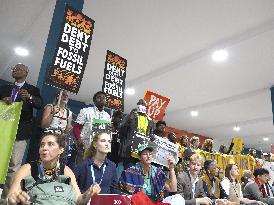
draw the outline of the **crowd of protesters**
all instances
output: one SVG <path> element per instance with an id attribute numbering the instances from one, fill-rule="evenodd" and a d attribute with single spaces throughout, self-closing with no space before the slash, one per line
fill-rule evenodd
<path id="1" fill-rule="evenodd" d="M 41 131 L 41 139 L 37 156 L 37 160 L 22 165 L 22 157 L 26 149 L 26 144 L 32 133 L 28 127 L 32 127 L 33 110 L 42 108 L 43 101 L 37 88 L 26 83 L 28 72 L 28 67 L 22 64 L 17 64 L 12 70 L 12 75 L 15 80 L 14 85 L 5 85 L 0 87 L 0 99 L 9 105 L 15 102 L 23 101 L 23 106 L 6 182 L 3 188 L 2 202 L 8 204 L 27 204 L 32 203 L 37 204 L 85 204 L 98 193 L 105 194 L 124 194 L 130 196 L 141 192 L 153 202 L 167 202 L 171 204 L 259 204 L 274 204 L 273 187 L 269 182 L 271 178 L 269 170 L 262 168 L 256 168 L 252 174 L 250 170 L 244 170 L 244 175 L 240 178 L 238 165 L 234 163 L 229 163 L 224 170 L 220 169 L 214 159 L 205 159 L 195 151 L 199 149 L 209 153 L 232 154 L 233 142 L 228 149 L 225 145 L 221 145 L 218 151 L 213 150 L 213 139 L 206 139 L 201 146 L 199 137 L 177 136 L 173 133 L 165 134 L 166 121 L 155 122 L 147 116 L 147 103 L 141 98 L 127 116 L 120 111 L 109 112 L 105 109 L 106 103 L 106 94 L 100 91 L 94 94 L 93 99 L 94 104 L 81 109 L 74 123 L 72 119 L 72 113 L 67 105 L 69 99 L 67 91 L 59 90 L 53 98 L 53 103 L 45 106 L 43 111 L 40 125 Z M 153 154 L 156 149 L 153 143 L 156 135 L 174 144 L 178 149 L 178 163 L 174 156 L 166 156 L 167 168 L 153 162 Z M 137 132 L 147 137 L 149 142 L 138 146 L 138 154 L 134 156 L 131 149 L 131 145 Z M 256 149 L 250 149 L 250 156 L 256 158 Z"/>

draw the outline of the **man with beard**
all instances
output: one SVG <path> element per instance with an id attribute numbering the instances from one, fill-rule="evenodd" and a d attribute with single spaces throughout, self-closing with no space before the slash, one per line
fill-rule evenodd
<path id="1" fill-rule="evenodd" d="M 42 100 L 39 89 L 34 86 L 27 83 L 26 80 L 29 70 L 27 66 L 23 64 L 18 64 L 12 68 L 12 76 L 15 80 L 14 85 L 4 85 L 0 87 L 0 99 L 9 105 L 14 102 L 18 102 L 22 101 L 23 103 L 15 142 L 14 143 L 12 155 L 10 161 L 8 172 L 6 180 L 6 184 L 4 188 L 2 197 L 5 198 L 5 194 L 6 195 L 11 184 L 11 180 L 15 172 L 20 168 L 24 155 L 26 149 L 27 143 L 30 138 L 32 134 L 33 120 L 33 108 L 42 109 Z"/>
<path id="2" fill-rule="evenodd" d="M 106 124 L 107 124 L 111 122 L 111 118 L 109 114 L 104 110 L 104 108 L 106 104 L 106 96 L 104 92 L 100 91 L 98 91 L 98 92 L 94 94 L 93 99 L 94 105 L 86 108 L 81 109 L 80 112 L 77 117 L 76 122 L 73 129 L 75 137 L 76 137 L 80 144 L 83 144 L 85 150 L 89 147 L 93 137 L 93 132 L 98 128 L 102 128 L 105 132 Z M 98 124 L 102 124 L 102 126 L 98 126 Z"/>

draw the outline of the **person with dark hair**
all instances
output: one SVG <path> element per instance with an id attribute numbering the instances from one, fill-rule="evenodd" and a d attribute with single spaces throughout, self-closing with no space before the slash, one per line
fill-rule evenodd
<path id="1" fill-rule="evenodd" d="M 29 72 L 29 68 L 25 65 L 20 63 L 11 68 L 12 74 L 13 79 L 14 77 L 14 83 L 9 85 L 4 85 L 0 86 L 0 100 L 9 105 L 15 102 L 21 102 L 23 103 L 19 122 L 15 141 L 13 147 L 13 151 L 11 156 L 7 175 L 5 184 L 3 188 L 2 198 L 6 198 L 9 189 L 12 182 L 12 178 L 21 165 L 23 161 L 24 153 L 29 151 L 25 149 L 33 133 L 34 119 L 33 117 L 34 109 L 41 109 L 43 104 L 42 98 L 40 94 L 40 90 L 36 87 L 27 83 L 26 80 Z"/>
<path id="2" fill-rule="evenodd" d="M 204 166 L 205 174 L 202 178 L 203 182 L 203 187 L 206 194 L 210 199 L 219 199 L 215 201 L 219 204 L 224 204 L 228 202 L 226 199 L 227 197 L 227 195 L 222 187 L 220 183 L 220 181 L 217 177 L 218 173 L 218 169 L 216 160 L 209 159 L 204 162 Z"/>
<path id="3" fill-rule="evenodd" d="M 237 179 L 240 175 L 238 166 L 235 164 L 229 164 L 226 166 L 225 173 L 225 177 L 221 183 L 221 184 L 228 196 L 228 200 L 233 202 L 244 204 L 256 204 L 263 205 L 264 203 L 260 201 L 252 200 L 243 197 L 242 191 L 241 189 L 241 185 Z"/>
<path id="4" fill-rule="evenodd" d="M 173 132 L 172 132 L 168 134 L 167 139 L 171 142 L 175 144 L 176 144 L 176 134 Z"/>
<path id="5" fill-rule="evenodd" d="M 133 157 L 131 151 L 131 146 L 134 135 L 137 134 L 150 138 L 153 134 L 154 123 L 146 113 L 147 109 L 147 104 L 145 100 L 144 99 L 140 99 L 137 103 L 137 108 L 133 109 L 123 120 L 121 124 L 120 135 L 121 145 L 119 151 L 119 156 L 123 162 L 124 169 L 126 169 L 131 166 L 138 162 L 138 159 Z"/>
<path id="6" fill-rule="evenodd" d="M 261 187 L 261 188 L 266 190 L 267 196 L 272 197 L 274 196 L 274 191 L 273 193 L 272 187 L 269 182 L 271 180 L 271 176 L 272 175 L 268 174 L 268 179 L 267 184 L 266 182 L 263 186 L 265 187 Z"/>
<path id="7" fill-rule="evenodd" d="M 267 183 L 269 179 L 269 172 L 267 169 L 263 168 L 259 168 L 254 170 L 254 174 L 255 180 L 253 181 L 248 182 L 244 188 L 244 197 L 255 200 L 263 202 L 270 205 L 274 205 L 274 198 L 268 196 L 267 191 L 264 187 L 263 185 Z"/>
<path id="8" fill-rule="evenodd" d="M 219 153 L 224 154 L 229 154 L 231 151 L 234 145 L 234 144 L 232 141 L 228 149 L 227 148 L 224 144 L 219 147 Z"/>
<path id="9" fill-rule="evenodd" d="M 250 148 L 249 151 L 249 155 L 255 158 L 257 158 L 257 153 L 256 149 L 252 148 Z"/>
<path id="10" fill-rule="evenodd" d="M 187 148 L 189 145 L 188 136 L 187 135 L 183 135 L 180 140 L 180 142 L 181 146 Z"/>
<path id="11" fill-rule="evenodd" d="M 166 125 L 166 122 L 164 121 L 158 121 L 156 124 L 155 130 L 152 132 L 156 135 L 162 137 L 164 137 L 164 134 L 166 133 L 164 133 Z"/>
<path id="12" fill-rule="evenodd" d="M 203 165 L 203 158 L 198 154 L 194 154 L 190 157 L 189 170 L 189 171 L 179 173 L 177 176 L 177 193 L 181 194 L 185 200 L 185 204 L 187 205 L 191 205 L 202 204 L 210 205 L 214 202 L 209 198 L 207 197 L 204 191 L 203 187 L 203 183 L 199 175 Z"/>
<path id="13" fill-rule="evenodd" d="M 92 184 L 97 184 L 100 186 L 102 194 L 108 194 L 121 193 L 117 189 L 117 181 L 116 166 L 111 160 L 107 159 L 107 155 L 111 150 L 111 139 L 109 134 L 105 133 L 98 133 L 94 135 L 93 140 L 90 146 L 86 151 L 84 156 L 84 160 L 79 164 L 74 172 L 75 174 L 78 185 L 82 193 L 88 190 Z"/>
<path id="14" fill-rule="evenodd" d="M 74 133 L 75 137 L 79 140 L 80 144 L 83 144 L 85 150 L 88 149 L 91 143 L 93 137 L 92 133 L 96 123 L 98 122 L 102 123 L 102 124 L 104 128 L 107 124 L 111 122 L 111 118 L 109 114 L 104 110 L 104 108 L 106 104 L 106 96 L 104 92 L 100 91 L 96 93 L 95 93 L 93 97 L 93 99 L 94 105 L 86 108 L 81 109 L 80 112 L 77 117 L 76 122 L 76 123 L 73 128 Z"/>
<path id="15" fill-rule="evenodd" d="M 40 149 L 39 147 L 40 160 L 32 163 L 23 165 L 16 173 L 6 202 L 8 205 L 25 204 L 47 204 L 70 205 L 79 204 L 83 205 L 88 203 L 89 199 L 101 191 L 98 184 L 92 185 L 90 187 L 82 196 L 73 173 L 66 165 L 65 167 L 60 158 L 64 151 L 65 138 L 55 133 L 45 133 L 41 138 Z"/>
<path id="16" fill-rule="evenodd" d="M 212 148 L 213 150 L 213 139 L 206 139 L 202 145 L 202 149 L 201 147 L 202 150 L 207 152 L 212 153 L 213 152 Z"/>
<path id="17" fill-rule="evenodd" d="M 189 147 L 186 148 L 183 154 L 183 157 L 186 162 L 187 165 L 188 163 L 188 161 L 191 156 L 192 155 L 194 154 L 196 149 L 199 149 L 199 146 L 200 142 L 199 137 L 195 136 L 193 136 L 190 140 Z"/>
<path id="18" fill-rule="evenodd" d="M 120 140 L 120 131 L 121 123 L 124 117 L 124 115 L 122 111 L 118 110 L 119 111 L 114 111 L 112 117 L 112 126 L 111 133 L 112 131 L 111 149 L 111 153 L 109 153 L 109 159 L 115 163 L 117 164 L 122 160 L 119 158 Z"/>
<path id="19" fill-rule="evenodd" d="M 180 148 L 178 155 L 179 159 L 179 163 L 183 162 L 183 156 L 185 151 L 188 147 L 189 145 L 188 141 L 188 137 L 187 135 L 183 135 L 180 139 L 178 144 L 181 146 L 179 146 Z"/>

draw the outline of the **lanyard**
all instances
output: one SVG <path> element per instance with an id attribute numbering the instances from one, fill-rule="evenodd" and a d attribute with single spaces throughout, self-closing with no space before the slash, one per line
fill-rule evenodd
<path id="1" fill-rule="evenodd" d="M 12 88 L 12 92 L 11 97 L 13 102 L 15 102 L 15 100 L 17 97 L 18 93 L 20 89 L 20 87 L 15 85 L 13 89 Z"/>
<path id="2" fill-rule="evenodd" d="M 192 188 L 193 198 L 195 198 L 195 194 L 196 186 L 194 181 L 192 184 Z"/>
<path id="3" fill-rule="evenodd" d="M 96 179 L 95 178 L 93 164 L 91 164 L 91 168 L 92 180 L 92 184 L 95 184 L 96 183 Z M 104 164 L 103 168 L 103 172 L 99 183 L 98 184 L 100 185 L 102 181 L 104 174 L 106 166 L 106 164 Z"/>
<path id="4" fill-rule="evenodd" d="M 100 119 L 104 117 L 102 115 L 103 115 L 103 111 L 101 112 L 99 110 L 99 114 L 97 113 L 96 108 L 95 104 L 93 108 L 94 110 L 94 114 L 96 119 Z M 100 116 L 97 116 L 97 114 L 98 114 Z M 101 116 L 101 114 L 102 112 L 102 114 Z"/>
<path id="5" fill-rule="evenodd" d="M 216 193 L 215 192 L 215 181 L 213 179 L 212 184 L 212 194 Z"/>

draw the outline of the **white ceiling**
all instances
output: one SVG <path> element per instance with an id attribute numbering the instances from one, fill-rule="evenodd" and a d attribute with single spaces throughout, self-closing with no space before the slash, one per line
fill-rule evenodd
<path id="1" fill-rule="evenodd" d="M 228 144 L 233 136 L 243 137 L 246 145 L 269 151 L 269 144 L 274 143 L 274 135 L 270 88 L 274 83 L 274 0 L 268 0 L 174 0 L 117 0 L 113 1 L 101 0 L 85 0 L 83 12 L 90 17 L 95 20 L 95 28 L 87 66 L 79 93 L 70 97 L 74 99 L 89 102 L 93 93 L 101 89 L 106 50 L 110 50 L 120 55 L 128 60 L 126 86 L 135 88 L 137 93 L 133 96 L 126 96 L 125 103 L 126 112 L 135 107 L 137 100 L 142 97 L 146 89 L 162 94 L 171 98 L 165 118 L 169 126 L 182 129 L 214 138 L 218 145 L 222 143 Z M 22 62 L 30 66 L 31 70 L 28 82 L 36 84 L 55 4 L 55 0 L 0 0 L 0 7 L 0 69 L 0 78 L 11 81 L 10 72 L 8 68 L 18 62 Z M 212 51 L 218 48 L 225 48 L 229 53 L 228 61 L 222 63 L 216 63 L 212 61 L 210 56 Z M 18 45 L 27 47 L 30 51 L 30 56 L 23 58 L 14 55 L 13 48 Z M 192 110 L 198 110 L 200 115 L 196 118 L 192 118 L 189 113 Z M 237 123 L 242 129 L 237 133 L 232 129 Z M 269 142 L 263 142 L 262 137 L 269 137 Z"/>

